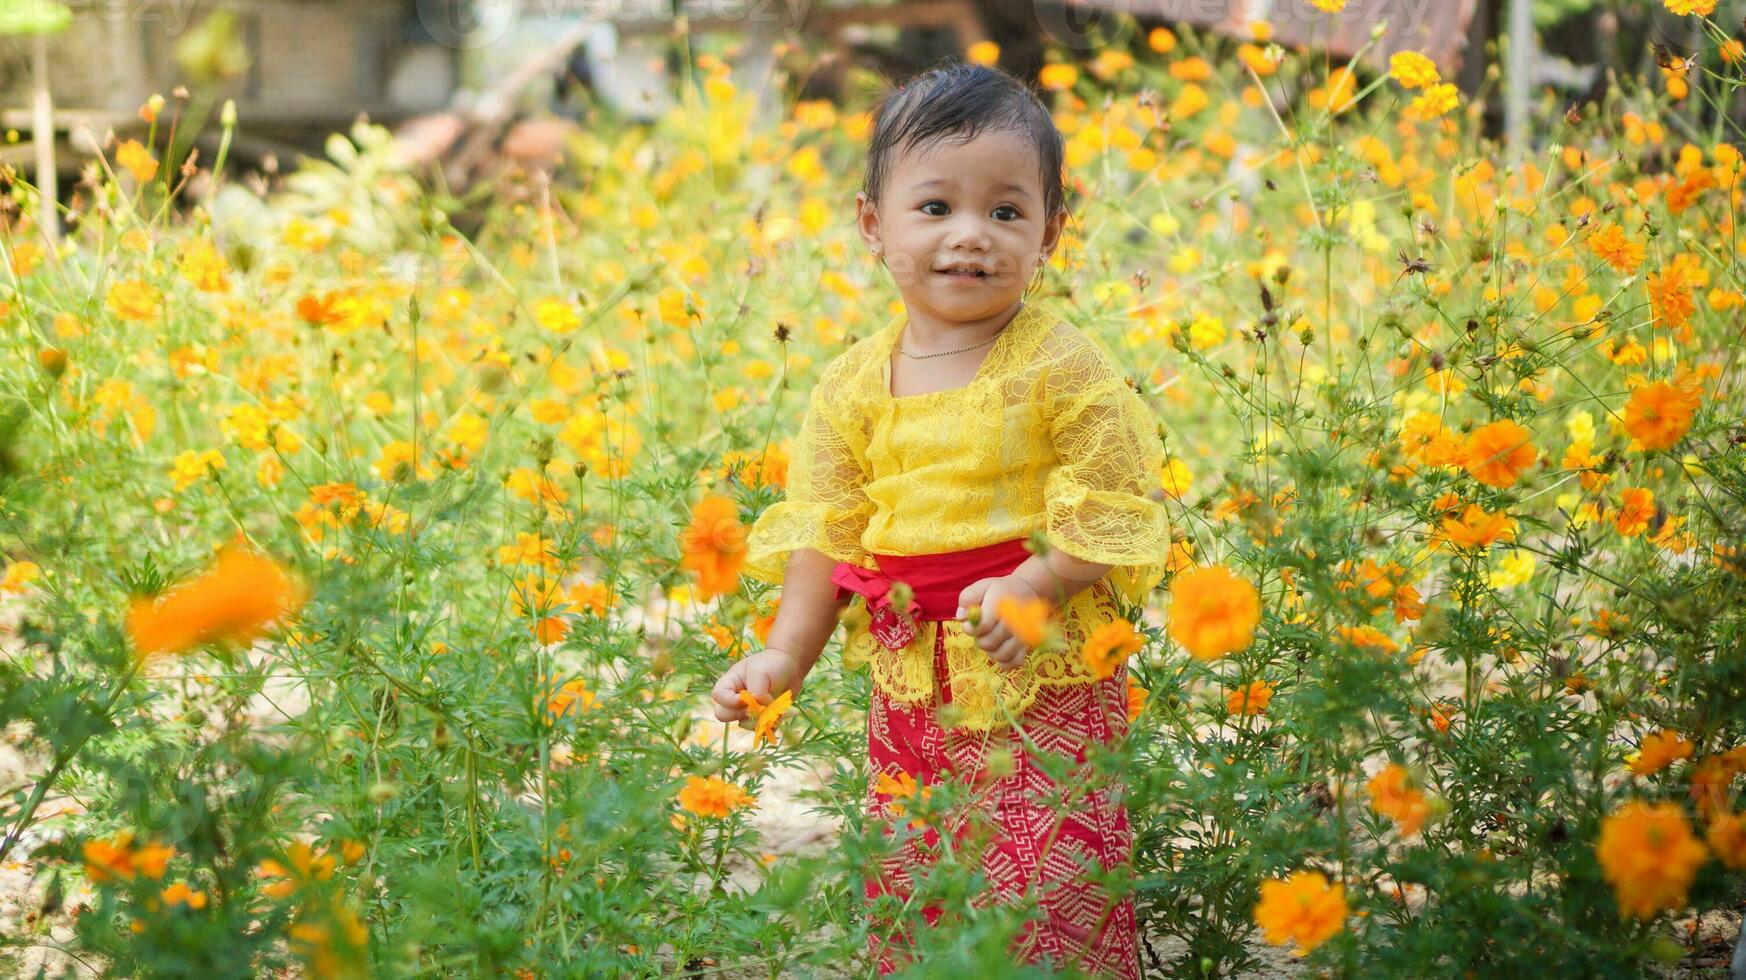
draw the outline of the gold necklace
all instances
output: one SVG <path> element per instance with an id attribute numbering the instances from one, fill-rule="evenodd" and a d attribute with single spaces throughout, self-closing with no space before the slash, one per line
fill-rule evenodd
<path id="1" fill-rule="evenodd" d="M 1000 337 L 1012 320 L 1010 321 L 989 338 L 976 344 L 954 350 L 925 354 L 914 354 L 904 350 L 900 343 L 897 348 L 898 352 L 913 359 L 925 359 L 969 351 L 990 344 Z M 1017 312 L 1012 319 L 1017 319 Z"/>

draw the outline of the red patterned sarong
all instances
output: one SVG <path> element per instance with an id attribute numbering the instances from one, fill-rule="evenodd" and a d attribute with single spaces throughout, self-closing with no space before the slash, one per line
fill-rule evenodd
<path id="1" fill-rule="evenodd" d="M 934 704 L 905 705 L 873 689 L 868 720 L 869 780 L 866 795 L 869 818 L 889 835 L 906 826 L 916 798 L 898 799 L 879 791 L 881 774 L 894 780 L 905 774 L 925 788 L 952 779 L 970 787 L 970 806 L 948 818 L 955 842 L 978 844 L 989 889 L 974 904 L 1033 905 L 1039 914 L 1027 921 L 1013 954 L 1019 959 L 1124 978 L 1139 977 L 1132 898 L 1113 901 L 1107 887 L 1086 878 L 1088 870 L 1126 868 L 1131 854 L 1131 834 L 1118 786 L 1094 783 L 1074 765 L 1058 784 L 1036 762 L 1040 754 L 1084 764 L 1087 746 L 1119 740 L 1127 731 L 1125 670 L 1119 668 L 1111 678 L 1087 684 L 1042 687 L 1015 727 L 989 732 L 944 728 L 937 719 L 936 706 L 952 703 L 942 628 L 934 644 L 936 695 Z M 961 589 L 982 578 L 1007 574 L 1028 556 L 1021 539 L 963 552 L 921 556 L 875 556 L 878 573 L 843 563 L 832 574 L 841 596 L 851 591 L 867 597 L 874 636 L 891 648 L 901 647 L 918 621 L 953 619 Z M 930 826 L 915 834 L 866 879 L 865 892 L 869 901 L 884 893 L 904 900 L 918 871 L 939 854 L 940 832 Z M 882 974 L 894 971 L 918 922 L 873 922 L 868 944 Z M 886 594 L 892 581 L 909 583 L 916 597 L 907 610 L 896 609 Z M 1011 773 L 995 776 L 986 769 L 989 757 L 1003 750 L 1012 760 Z M 932 904 L 919 910 L 926 926 L 934 926 L 944 910 Z"/>

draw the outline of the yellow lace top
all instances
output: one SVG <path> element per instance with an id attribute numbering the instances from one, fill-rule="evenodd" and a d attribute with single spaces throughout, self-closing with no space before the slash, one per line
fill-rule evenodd
<path id="1" fill-rule="evenodd" d="M 867 633 L 865 615 L 852 623 L 845 641 L 845 664 L 869 664 L 874 682 L 892 699 L 915 705 L 933 697 L 935 628 L 945 628 L 953 695 L 964 727 L 986 730 L 1006 724 L 1002 703 L 1015 717 L 1029 706 L 1040 686 L 1089 683 L 1094 679 L 1078 652 L 1091 632 L 1120 614 L 1116 595 L 1138 604 L 1162 579 L 1169 549 L 1169 529 L 1163 505 L 1143 495 L 1161 484 L 1162 448 L 1151 411 L 1087 336 L 1043 305 L 1028 302 L 993 342 L 972 381 L 964 387 L 901 397 L 890 394 L 890 359 L 905 321 L 902 314 L 828 363 L 814 389 L 791 455 L 785 499 L 766 508 L 749 531 L 746 575 L 779 584 L 792 549 L 811 548 L 839 561 L 876 569 L 871 554 L 918 555 L 971 549 L 1044 531 L 1050 544 L 1081 560 L 1115 566 L 1110 575 L 1073 596 L 1058 614 L 1062 643 L 1032 651 L 1022 667 L 1007 672 L 994 664 L 957 623 L 922 622 L 909 645 L 891 652 Z"/>

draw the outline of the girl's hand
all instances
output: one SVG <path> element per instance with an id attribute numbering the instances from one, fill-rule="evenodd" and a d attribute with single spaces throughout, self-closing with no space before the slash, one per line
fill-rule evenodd
<path id="1" fill-rule="evenodd" d="M 1009 597 L 1017 601 L 1044 599 L 1028 581 L 1016 574 L 979 580 L 964 589 L 960 594 L 958 616 L 962 620 L 970 607 L 980 606 L 979 622 L 967 630 L 993 661 L 1007 669 L 1017 668 L 1026 661 L 1030 647 L 1014 634 L 997 613 L 1001 599 Z"/>
<path id="2" fill-rule="evenodd" d="M 738 693 L 743 690 L 749 691 L 762 702 L 768 702 L 785 691 L 793 690 L 798 695 L 801 676 L 800 664 L 794 656 L 780 649 L 769 648 L 744 657 L 732 665 L 717 682 L 711 693 L 715 716 L 720 722 L 729 723 L 747 719 L 749 714 Z"/>

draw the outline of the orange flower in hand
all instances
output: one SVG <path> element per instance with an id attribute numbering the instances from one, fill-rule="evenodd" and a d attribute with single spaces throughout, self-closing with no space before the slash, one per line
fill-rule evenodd
<path id="1" fill-rule="evenodd" d="M 1047 634 L 1047 626 L 1052 607 L 1046 600 L 1035 598 L 1021 600 L 1010 596 L 1001 596 L 997 608 L 997 614 L 1001 620 L 1015 636 L 1028 646 L 1033 648 L 1042 644 Z"/>
<path id="2" fill-rule="evenodd" d="M 748 690 L 739 691 L 740 700 L 751 714 L 755 715 L 755 746 L 774 741 L 776 727 L 782 716 L 792 706 L 793 698 L 792 690 L 784 692 L 766 704 Z"/>

